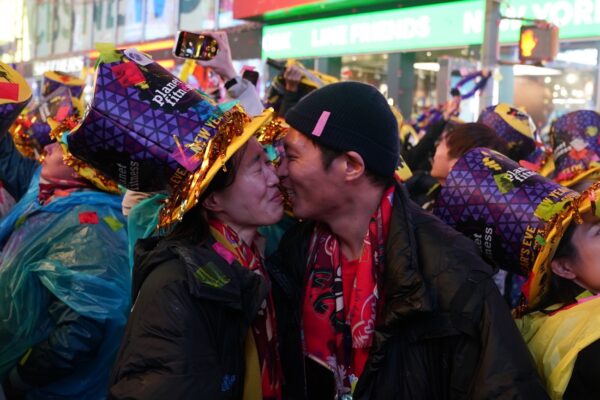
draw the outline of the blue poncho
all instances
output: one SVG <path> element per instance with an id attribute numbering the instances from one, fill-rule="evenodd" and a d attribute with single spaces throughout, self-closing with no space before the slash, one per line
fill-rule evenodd
<path id="1" fill-rule="evenodd" d="M 55 327 L 47 311 L 52 295 L 82 316 L 102 322 L 105 328 L 103 340 L 95 358 L 79 366 L 73 374 L 45 387 L 28 392 L 27 398 L 96 399 L 105 398 L 110 371 L 129 312 L 131 275 L 128 261 L 127 232 L 124 218 L 121 213 L 121 197 L 91 190 L 74 192 L 66 197 L 58 197 L 42 207 L 37 201 L 39 170 L 25 195 L 0 224 L 0 244 L 3 248 L 0 260 L 0 375 L 3 379 L 30 347 L 46 339 Z"/>

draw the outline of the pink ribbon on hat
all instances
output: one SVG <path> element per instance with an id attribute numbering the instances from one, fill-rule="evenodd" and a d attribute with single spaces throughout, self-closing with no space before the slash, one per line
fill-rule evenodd
<path id="1" fill-rule="evenodd" d="M 328 111 L 323 111 L 312 132 L 312 135 L 319 137 L 320 137 L 330 116 L 331 113 Z"/>

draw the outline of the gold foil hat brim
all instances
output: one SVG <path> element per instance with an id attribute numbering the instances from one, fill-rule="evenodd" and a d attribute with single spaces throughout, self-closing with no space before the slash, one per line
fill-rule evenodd
<path id="1" fill-rule="evenodd" d="M 273 109 L 269 108 L 245 124 L 240 135 L 233 135 L 229 138 L 226 148 L 216 159 L 212 160 L 208 157 L 218 137 L 211 139 L 207 147 L 204 159 L 200 167 L 194 172 L 187 175 L 177 187 L 173 188 L 172 195 L 167 199 L 165 204 L 161 210 L 159 218 L 159 228 L 166 228 L 177 222 L 181 221 L 186 212 L 195 206 L 209 185 L 212 180 L 230 158 L 254 136 L 264 127 L 268 125 L 274 118 L 274 113 Z M 226 129 L 227 123 L 222 126 Z M 222 135 L 221 131 L 218 136 Z"/>

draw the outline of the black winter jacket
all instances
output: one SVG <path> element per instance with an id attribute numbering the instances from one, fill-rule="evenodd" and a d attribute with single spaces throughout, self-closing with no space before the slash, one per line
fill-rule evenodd
<path id="1" fill-rule="evenodd" d="M 242 398 L 245 363 L 244 342 L 250 325 L 269 290 L 265 279 L 234 262 L 230 265 L 212 249 L 213 239 L 197 245 L 183 240 L 151 239 L 138 241 L 136 248 L 136 265 L 134 271 L 133 294 L 135 301 L 117 360 L 113 368 L 109 399 L 238 399 Z"/>
<path id="2" fill-rule="evenodd" d="M 365 369 L 357 384 L 354 399 L 528 399 L 543 399 L 547 398 L 528 351 L 501 296 L 491 278 L 493 271 L 481 258 L 472 242 L 409 200 L 403 188 L 397 186 L 391 224 L 386 246 L 386 264 L 381 287 L 384 305 L 382 320 L 377 321 L 375 337 Z M 288 399 L 327 398 L 328 389 L 323 387 L 323 375 L 302 367 L 305 362 L 301 346 L 300 321 L 308 242 L 314 226 L 310 223 L 302 223 L 287 233 L 269 267 L 277 309 L 282 361 L 287 381 L 286 394 Z M 318 377 L 320 388 L 311 387 L 311 377 Z"/>

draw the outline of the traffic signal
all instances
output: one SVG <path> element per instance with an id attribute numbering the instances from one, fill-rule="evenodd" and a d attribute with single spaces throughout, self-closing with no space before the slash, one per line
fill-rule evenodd
<path id="1" fill-rule="evenodd" d="M 520 31 L 519 50 L 519 58 L 522 63 L 539 63 L 543 61 L 552 61 L 557 55 L 559 46 L 558 29 L 555 25 L 548 23 L 541 23 L 536 25 L 522 26 Z"/>

